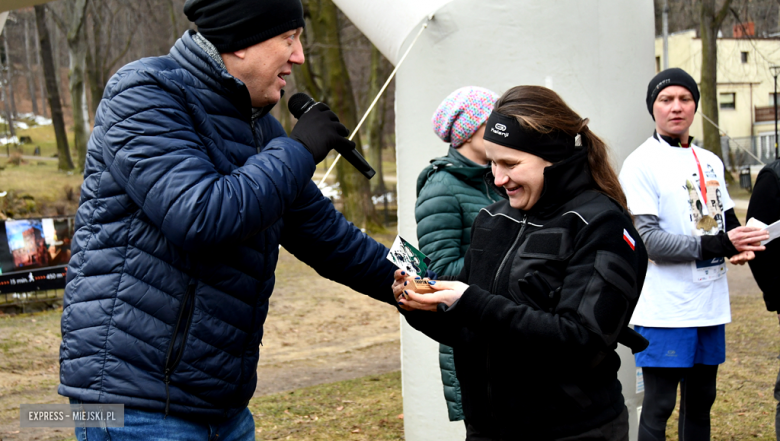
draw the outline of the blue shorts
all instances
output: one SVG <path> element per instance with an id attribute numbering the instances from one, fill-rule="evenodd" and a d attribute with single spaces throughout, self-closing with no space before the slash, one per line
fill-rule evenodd
<path id="1" fill-rule="evenodd" d="M 691 367 L 695 364 L 718 365 L 725 362 L 725 325 L 715 325 L 717 326 L 682 328 L 662 328 L 635 326 L 635 330 L 649 341 L 649 347 L 635 355 L 637 367 L 653 367 L 686 368 Z"/>

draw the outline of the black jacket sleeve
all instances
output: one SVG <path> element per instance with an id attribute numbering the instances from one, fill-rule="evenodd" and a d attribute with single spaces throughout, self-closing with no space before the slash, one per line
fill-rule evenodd
<path id="1" fill-rule="evenodd" d="M 447 313 L 458 304 L 459 299 L 449 308 L 443 304 L 439 304 L 437 312 L 421 311 L 401 311 L 408 323 L 414 328 L 440 343 L 453 347 L 457 347 L 461 343 L 468 341 L 474 338 L 473 332 L 466 327 L 457 318 L 455 314 Z M 441 276 L 438 280 L 453 280 L 467 283 L 469 275 L 470 261 L 471 256 L 468 250 L 464 259 L 463 268 L 458 276 Z M 473 241 L 474 230 L 473 228 L 471 233 Z"/>
<path id="2" fill-rule="evenodd" d="M 716 235 L 701 236 L 702 259 L 705 260 L 721 257 L 731 257 L 739 253 L 729 239 L 727 232 L 733 230 L 741 225 L 733 209 L 729 209 L 724 214 L 726 222 L 726 233 L 721 231 Z"/>
<path id="3" fill-rule="evenodd" d="M 780 262 L 780 243 L 774 241 L 767 244 L 765 251 L 756 253 L 755 259 L 749 262 L 750 268 L 757 283 L 763 293 L 766 306 L 769 311 L 780 311 L 780 271 L 778 271 L 778 262 Z M 758 175 L 747 212 L 747 220 L 754 217 L 768 225 L 780 220 L 780 181 L 774 169 L 766 167 Z"/>

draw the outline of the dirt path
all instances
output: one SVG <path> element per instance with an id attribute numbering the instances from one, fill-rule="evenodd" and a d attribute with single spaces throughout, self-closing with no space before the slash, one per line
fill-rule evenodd
<path id="1" fill-rule="evenodd" d="M 310 268 L 282 250 L 278 267 L 276 288 L 272 297 L 258 369 L 257 396 L 304 387 L 400 370 L 399 315 L 393 308 L 322 278 Z M 68 401 L 56 393 L 58 381 L 59 320 L 61 314 L 58 310 L 43 313 L 14 317 L 0 316 L 0 440 L 60 440 L 72 437 L 72 431 L 65 429 L 19 429 L 19 404 L 24 403 L 63 403 Z"/>

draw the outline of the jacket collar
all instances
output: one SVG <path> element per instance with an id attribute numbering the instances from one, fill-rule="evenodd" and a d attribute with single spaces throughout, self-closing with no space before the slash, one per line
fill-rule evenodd
<path id="1" fill-rule="evenodd" d="M 656 130 L 655 132 L 654 130 L 653 137 L 660 142 L 662 140 L 666 142 L 669 146 L 674 147 L 678 147 L 683 148 L 681 140 L 678 138 L 670 137 L 658 134 Z M 692 147 L 693 136 L 689 136 L 687 145 Z"/>
<path id="2" fill-rule="evenodd" d="M 456 149 L 450 146 L 446 156 L 434 158 L 430 161 L 431 165 L 427 168 L 427 172 L 421 173 L 418 178 L 417 183 L 417 193 L 418 195 L 433 173 L 439 170 L 444 170 L 454 176 L 463 181 L 475 181 L 482 182 L 486 174 L 490 171 L 490 167 L 477 164 L 464 156 Z M 487 188 L 495 188 L 490 183 Z"/>
<path id="3" fill-rule="evenodd" d="M 544 186 L 540 198 L 530 212 L 542 217 L 555 211 L 566 202 L 574 198 L 584 191 L 595 187 L 589 170 L 587 148 L 582 148 L 570 157 L 544 169 Z"/>

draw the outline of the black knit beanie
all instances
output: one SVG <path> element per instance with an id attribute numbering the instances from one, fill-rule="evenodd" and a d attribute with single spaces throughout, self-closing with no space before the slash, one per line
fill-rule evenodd
<path id="1" fill-rule="evenodd" d="M 686 72 L 679 68 L 669 68 L 659 73 L 652 79 L 648 85 L 646 100 L 647 108 L 654 120 L 653 111 L 653 105 L 660 91 L 669 86 L 675 85 L 684 87 L 690 91 L 695 102 L 695 108 L 698 109 L 698 104 L 700 96 L 698 87 L 694 79 Z"/>
<path id="2" fill-rule="evenodd" d="M 246 48 L 293 29 L 304 27 L 303 7 L 300 0 L 187 0 L 184 6 L 184 12 L 189 20 L 196 24 L 200 33 L 222 53 L 232 52 Z"/>

